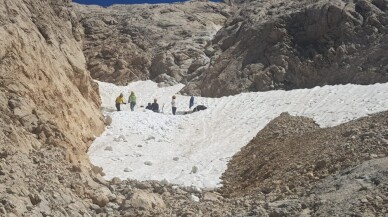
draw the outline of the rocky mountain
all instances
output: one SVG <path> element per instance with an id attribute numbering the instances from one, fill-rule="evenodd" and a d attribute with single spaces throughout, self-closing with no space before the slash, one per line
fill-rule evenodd
<path id="1" fill-rule="evenodd" d="M 204 1 L 190 1 L 183 3 L 148 5 L 116 5 L 106 8 L 74 4 L 73 8 L 78 14 L 84 30 L 84 44 L 83 48 L 87 61 L 87 67 L 90 71 L 93 78 L 118 84 L 126 84 L 131 81 L 151 79 L 160 82 L 172 83 L 181 82 L 186 83 L 196 77 L 201 68 L 209 63 L 209 59 L 204 48 L 222 26 L 231 13 L 228 5 Z"/>
<path id="2" fill-rule="evenodd" d="M 75 200 L 79 196 L 66 185 L 72 181 L 80 183 L 79 187 L 83 188 L 86 177 L 91 180 L 89 175 L 90 165 L 85 153 L 94 137 L 103 131 L 102 117 L 99 111 L 100 100 L 97 86 L 91 79 L 89 73 L 85 68 L 85 61 L 80 44 L 81 29 L 75 14 L 69 9 L 69 1 L 65 0 L 40 1 L 30 0 L 0 0 L 0 126 L 0 216 L 33 216 L 50 215 L 59 216 L 65 208 L 70 216 L 78 216 L 72 210 L 86 209 L 84 204 Z M 81 175 L 71 171 L 82 171 Z"/>
<path id="3" fill-rule="evenodd" d="M 276 204 L 291 216 L 299 215 L 303 213 L 315 216 L 325 216 L 335 214 L 339 216 L 344 216 L 350 214 L 361 216 L 376 215 L 388 212 L 386 183 L 388 179 L 387 167 L 388 163 L 388 112 L 384 112 L 329 128 L 321 128 L 311 119 L 303 117 L 294 117 L 284 113 L 272 121 L 246 146 L 229 162 L 227 171 L 223 174 L 224 186 L 222 190 L 228 196 L 263 194 L 268 198 L 275 198 Z"/>
<path id="4" fill-rule="evenodd" d="M 97 85 L 92 80 L 87 67 L 96 78 L 119 83 L 132 80 L 149 78 L 166 82 L 189 82 L 188 91 L 210 95 L 225 95 L 243 91 L 301 87 L 309 80 L 320 83 L 297 68 L 303 66 L 313 71 L 328 83 L 335 77 L 333 70 L 337 69 L 346 81 L 354 76 L 354 82 L 365 83 L 386 80 L 386 66 L 387 0 L 361 1 L 321 1 L 314 3 L 307 1 L 229 1 L 230 5 L 196 1 L 173 5 L 115 6 L 108 8 L 73 6 L 69 0 L 0 0 L 0 216 L 263 216 L 328 215 L 378 216 L 388 212 L 387 144 L 387 111 L 332 128 L 321 129 L 310 119 L 283 115 L 269 124 L 251 143 L 232 159 L 224 177 L 224 188 L 209 190 L 178 186 L 166 182 L 122 180 L 115 178 L 109 181 L 102 179 L 103 169 L 90 165 L 86 152 L 91 141 L 104 130 L 104 120 L 99 110 L 100 100 Z M 260 78 L 264 72 L 274 72 L 273 86 L 251 86 L 245 83 L 234 91 L 233 82 L 244 81 L 246 75 L 233 70 L 235 65 Z M 262 52 L 264 45 L 271 45 L 271 53 Z M 154 26 L 143 20 L 151 20 L 159 25 Z M 225 26 L 209 42 L 221 25 Z M 280 20 L 282 25 L 273 27 Z M 343 70 L 347 63 L 350 70 Z M 238 7 L 236 16 L 233 7 Z M 265 41 L 261 34 L 268 35 Z M 132 19 L 128 12 L 135 14 Z"/>
<path id="5" fill-rule="evenodd" d="M 386 51 L 388 46 L 388 0 L 356 0 L 284 1 L 253 1 L 227 1 L 233 5 L 238 6 L 235 16 L 230 17 L 211 42 L 204 49 L 213 51 L 208 54 L 210 61 L 205 70 L 201 69 L 198 81 L 190 83 L 183 92 L 188 93 L 194 92 L 206 96 L 221 96 L 234 94 L 247 91 L 261 91 L 281 89 L 310 88 L 319 85 L 346 84 L 344 83 L 367 84 L 388 81 L 388 55 Z"/>
<path id="6" fill-rule="evenodd" d="M 264 91 L 278 89 L 310 88 L 318 85 L 343 84 L 347 83 L 366 84 L 388 81 L 387 34 L 388 30 L 387 13 L 387 0 L 377 0 L 347 1 L 343 0 L 295 1 L 260 1 L 256 0 L 246 1 L 233 0 L 222 3 L 215 3 L 204 1 L 190 1 L 185 3 L 150 5 L 112 6 L 108 8 L 74 5 L 84 29 L 84 51 L 87 58 L 87 64 L 93 78 L 118 84 L 125 84 L 131 81 L 149 79 L 170 84 L 177 82 L 188 84 L 182 93 L 215 97 L 250 91 Z"/>

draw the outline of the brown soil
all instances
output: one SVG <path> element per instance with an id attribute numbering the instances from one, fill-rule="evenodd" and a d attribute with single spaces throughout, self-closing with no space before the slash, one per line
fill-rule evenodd
<path id="1" fill-rule="evenodd" d="M 303 194 L 308 186 L 330 175 L 349 167 L 357 165 L 364 161 L 388 155 L 388 112 L 384 112 L 363 118 L 331 128 L 319 128 L 311 119 L 302 117 L 293 117 L 285 113 L 272 121 L 246 146 L 229 162 L 227 171 L 223 174 L 224 186 L 223 191 L 224 195 L 235 196 L 250 194 L 259 191 L 266 194 L 280 192 Z"/>

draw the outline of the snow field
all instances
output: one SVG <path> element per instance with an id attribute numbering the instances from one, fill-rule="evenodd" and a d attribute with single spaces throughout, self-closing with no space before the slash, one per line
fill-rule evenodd
<path id="1" fill-rule="evenodd" d="M 310 117 L 323 127 L 334 126 L 372 113 L 388 110 L 388 83 L 364 86 L 356 85 L 348 85 L 328 86 L 288 91 L 275 91 L 252 93 L 244 93 L 234 96 L 218 98 L 206 98 L 196 97 L 196 105 L 201 104 L 208 106 L 207 110 L 185 115 L 172 116 L 170 102 L 172 96 L 182 89 L 183 85 L 161 88 L 151 81 L 133 82 L 125 87 L 99 82 L 102 101 L 102 108 L 105 114 L 111 116 L 113 120 L 112 125 L 107 127 L 105 132 L 93 142 L 88 153 L 93 164 L 103 167 L 107 180 L 116 177 L 123 179 L 128 178 L 142 180 L 161 180 L 165 179 L 172 183 L 188 186 L 196 186 L 202 188 L 212 188 L 220 186 L 220 176 L 225 171 L 228 160 L 252 139 L 270 121 L 283 112 L 288 112 L 292 115 L 300 115 Z M 130 91 L 135 91 L 137 98 L 137 106 L 134 112 L 129 111 L 129 105 L 121 106 L 124 111 L 118 112 L 114 111 L 114 100 L 122 92 L 127 99 Z M 145 105 L 156 97 L 161 108 L 164 103 L 164 113 L 155 113 L 139 107 Z M 189 96 L 176 95 L 178 111 L 188 111 Z"/>

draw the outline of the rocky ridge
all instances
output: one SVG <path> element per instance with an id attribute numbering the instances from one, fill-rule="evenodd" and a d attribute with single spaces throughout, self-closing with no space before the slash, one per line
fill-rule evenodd
<path id="1" fill-rule="evenodd" d="M 126 84 L 131 81 L 150 79 L 165 84 L 172 84 L 179 82 L 187 84 L 182 93 L 214 97 L 237 94 L 243 92 L 282 89 L 310 88 L 316 86 L 351 83 L 358 84 L 369 84 L 388 81 L 388 58 L 386 53 L 388 25 L 387 18 L 387 0 L 375 0 L 349 1 L 341 0 L 297 1 L 253 0 L 251 1 L 223 1 L 226 3 L 215 3 L 204 1 L 190 1 L 185 3 L 150 5 L 112 6 L 107 8 L 73 5 L 84 28 L 84 51 L 87 58 L 88 68 L 92 74 L 93 78 L 118 84 Z"/>
<path id="2" fill-rule="evenodd" d="M 213 51 L 207 55 L 210 59 L 208 65 L 198 73 L 198 79 L 188 83 L 183 93 L 196 93 L 204 96 L 217 97 L 251 91 L 264 91 L 278 89 L 310 88 L 316 86 L 352 83 L 357 84 L 368 84 L 388 81 L 388 56 L 386 51 L 388 44 L 388 0 L 363 0 L 347 1 L 343 0 L 297 1 L 253 1 L 230 1 L 238 9 L 226 22 L 223 28 L 218 31 L 214 38 L 204 49 Z"/>
<path id="3" fill-rule="evenodd" d="M 87 66 L 93 78 L 103 81 L 124 85 L 131 81 L 151 79 L 160 82 L 171 84 L 178 82 L 186 83 L 196 77 L 199 69 L 208 64 L 210 60 L 207 56 L 204 48 L 222 26 L 231 13 L 228 5 L 204 1 L 187 1 L 189 2 L 171 4 L 115 5 L 105 8 L 97 6 L 89 6 L 73 4 L 73 8 L 77 13 L 84 30 L 83 48 L 87 61 Z"/>
<path id="4" fill-rule="evenodd" d="M 80 48 L 81 30 L 74 13 L 69 8 L 69 1 L 65 0 L 54 1 L 8 0 L 1 0 L 0 5 L 0 124 L 0 216 L 42 216 L 63 214 L 63 207 L 70 206 L 78 206 L 77 194 L 71 190 L 65 183 L 76 180 L 83 186 L 87 183 L 79 180 L 90 179 L 90 164 L 85 153 L 94 136 L 102 132 L 103 128 L 102 116 L 99 111 L 100 100 L 97 85 L 92 81 L 88 72 L 85 68 L 85 59 Z M 69 174 L 71 170 L 84 171 L 81 176 L 74 174 Z M 75 210 L 87 209 L 82 204 Z M 69 209 L 67 214 L 77 216 Z"/>
<path id="5" fill-rule="evenodd" d="M 252 181 L 252 185 L 237 179 L 230 171 L 241 172 L 241 166 L 246 170 L 255 169 L 256 173 L 250 176 L 262 178 L 261 169 L 249 168 L 250 164 L 237 163 L 240 154 L 235 157 L 224 177 L 226 189 L 216 190 L 202 190 L 191 187 L 174 186 L 166 180 L 161 182 L 124 180 L 114 179 L 108 182 L 102 178 L 103 170 L 90 165 L 86 155 L 88 144 L 103 130 L 103 121 L 98 108 L 100 103 L 97 89 L 85 67 L 85 61 L 81 47 L 82 34 L 81 27 L 67 0 L 38 0 L 0 0 L 0 137 L 0 216 L 278 216 L 313 215 L 372 215 L 383 216 L 387 211 L 387 158 L 380 154 L 386 155 L 388 118 L 386 112 L 348 123 L 337 128 L 319 129 L 311 120 L 283 115 L 267 127 L 272 130 L 260 132 L 261 137 L 283 148 L 293 142 L 310 141 L 310 135 L 316 135 L 315 144 L 327 141 L 319 133 L 337 142 L 325 144 L 329 152 L 323 152 L 325 163 L 318 163 L 322 155 L 313 155 L 307 160 L 314 163 L 297 165 L 295 171 L 303 173 L 302 178 L 291 180 L 294 186 L 277 184 L 280 176 L 275 172 L 269 175 L 262 184 Z M 287 177 L 296 177 L 293 173 L 277 163 L 274 168 L 289 172 Z M 342 162 L 337 156 L 346 155 Z M 261 139 L 257 138 L 246 149 Z M 268 150 L 254 149 L 260 153 Z M 291 140 L 282 140 L 280 135 Z M 350 151 L 353 157 L 346 157 Z"/>
<path id="6" fill-rule="evenodd" d="M 246 146 L 229 162 L 227 171 L 223 174 L 224 186 L 221 191 L 227 196 L 238 197 L 242 195 L 251 195 L 262 194 L 279 204 L 285 203 L 289 205 L 298 204 L 298 211 L 292 214 L 300 214 L 307 211 L 312 215 L 329 215 L 334 213 L 340 217 L 349 212 L 359 216 L 376 215 L 380 216 L 388 211 L 388 206 L 383 202 L 388 200 L 388 191 L 384 183 L 388 178 L 387 174 L 388 152 L 388 112 L 383 112 L 374 115 L 329 128 L 319 128 L 312 119 L 301 117 L 294 117 L 284 113 L 272 121 Z"/>

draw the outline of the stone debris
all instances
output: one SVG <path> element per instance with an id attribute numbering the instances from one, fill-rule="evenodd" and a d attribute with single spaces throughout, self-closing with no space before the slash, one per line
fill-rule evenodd
<path id="1" fill-rule="evenodd" d="M 104 150 L 109 151 L 113 151 L 113 148 L 111 146 L 107 146 Z"/>
<path id="2" fill-rule="evenodd" d="M 144 164 L 150 166 L 152 166 L 152 162 L 150 161 L 145 161 Z"/>
<path id="3" fill-rule="evenodd" d="M 193 166 L 191 172 L 192 173 L 197 173 L 198 171 L 198 167 L 197 166 Z"/>
<path id="4" fill-rule="evenodd" d="M 112 121 L 112 117 L 108 116 L 106 116 L 104 121 L 106 126 L 110 126 L 111 125 L 113 120 Z"/>
<path id="5" fill-rule="evenodd" d="M 199 202 L 200 200 L 197 196 L 193 195 L 190 195 L 190 200 L 194 202 Z"/>
<path id="6" fill-rule="evenodd" d="M 193 1 L 177 4 L 127 5 L 107 8 L 79 5 L 74 5 L 74 11 L 79 15 L 84 31 L 84 48 L 88 69 L 91 73 L 92 77 L 101 81 L 125 85 L 129 82 L 151 79 L 157 82 L 161 86 L 167 86 L 196 78 L 194 72 L 209 65 L 211 60 L 205 53 L 205 48 L 233 11 L 228 5 L 205 1 Z M 159 19 L 152 19 L 155 15 Z M 109 21 L 105 20 L 109 17 Z"/>
<path id="7" fill-rule="evenodd" d="M 170 184 L 168 183 L 170 182 L 166 179 L 164 179 L 159 183 L 163 186 Z"/>
<path id="8" fill-rule="evenodd" d="M 127 167 L 127 168 L 124 169 L 124 172 L 132 172 L 133 170 Z"/>

